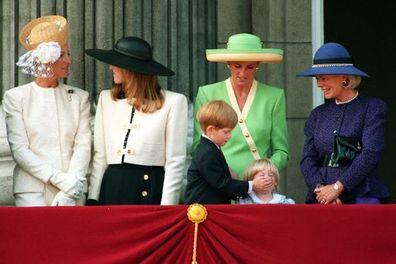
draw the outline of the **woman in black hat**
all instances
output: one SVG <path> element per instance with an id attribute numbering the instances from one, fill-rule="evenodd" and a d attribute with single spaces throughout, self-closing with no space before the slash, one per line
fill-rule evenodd
<path id="1" fill-rule="evenodd" d="M 349 52 L 341 45 L 337 43 L 325 43 L 315 54 L 312 66 L 297 75 L 302 76 L 315 77 L 318 87 L 323 91 L 325 99 L 332 99 L 327 103 L 319 106 L 312 111 L 305 125 L 305 133 L 306 137 L 301 164 L 301 169 L 308 187 L 308 193 L 306 199 L 307 203 L 335 204 L 342 203 L 377 203 L 384 202 L 389 196 L 388 190 L 378 175 L 377 168 L 380 161 L 385 144 L 385 124 L 387 109 L 386 103 L 379 99 L 366 97 L 359 94 L 357 88 L 362 80 L 369 78 L 367 74 L 354 66 Z"/>
<path id="2" fill-rule="evenodd" d="M 113 50 L 104 50 L 96 49 L 86 50 L 86 54 L 110 65 L 113 75 L 113 86 L 111 90 L 103 90 L 100 94 L 95 117 L 93 167 L 89 182 L 88 204 L 157 204 L 166 205 L 178 203 L 181 189 L 186 153 L 187 121 L 187 100 L 183 95 L 162 89 L 158 82 L 158 75 L 165 76 L 172 76 L 174 72 L 152 59 L 152 48 L 145 40 L 135 37 L 126 37 L 117 41 Z"/>

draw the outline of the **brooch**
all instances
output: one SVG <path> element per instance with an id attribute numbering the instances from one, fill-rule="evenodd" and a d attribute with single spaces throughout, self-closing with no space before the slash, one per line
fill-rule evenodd
<path id="1" fill-rule="evenodd" d="M 68 101 L 70 102 L 72 99 L 72 95 L 74 92 L 74 90 L 73 89 L 69 89 L 67 90 L 68 96 Z"/>

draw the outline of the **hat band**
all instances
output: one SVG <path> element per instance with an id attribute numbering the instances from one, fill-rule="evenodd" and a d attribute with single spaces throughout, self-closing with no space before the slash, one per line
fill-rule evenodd
<path id="1" fill-rule="evenodd" d="M 344 66 L 353 66 L 353 64 L 351 63 L 338 63 L 334 64 L 314 64 L 313 63 L 312 68 L 327 67 L 331 67 Z"/>
<path id="2" fill-rule="evenodd" d="M 113 48 L 114 51 L 124 55 L 130 57 L 137 59 L 147 61 L 145 60 L 149 60 L 152 58 L 143 57 L 128 53 L 123 51 L 116 48 Z"/>
<path id="3" fill-rule="evenodd" d="M 343 57 L 345 58 L 335 58 L 319 59 L 315 59 L 313 60 L 313 64 L 331 64 L 348 63 L 353 63 L 352 58 L 347 58 Z"/>

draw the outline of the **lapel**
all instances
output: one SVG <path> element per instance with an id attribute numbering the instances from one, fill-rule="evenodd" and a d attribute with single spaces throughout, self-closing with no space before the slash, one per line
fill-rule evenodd
<path id="1" fill-rule="evenodd" d="M 226 160 L 223 153 L 219 147 L 214 143 L 210 140 L 202 136 L 201 137 L 201 143 L 207 147 L 207 148 L 211 148 L 216 150 L 219 155 L 220 156 L 221 156 L 224 163 L 226 164 Z"/>
<path id="2" fill-rule="evenodd" d="M 243 134 L 251 152 L 252 156 L 256 159 L 260 159 L 259 151 L 255 151 L 258 149 L 256 145 L 252 135 L 249 130 L 246 123 L 247 116 L 249 112 L 253 102 L 257 89 L 257 82 L 258 81 L 254 80 L 250 90 L 242 112 L 240 111 L 234 91 L 232 85 L 230 78 L 226 80 L 226 86 L 228 95 L 230 99 L 231 105 L 237 114 L 238 118 L 238 124 Z"/>
<path id="3" fill-rule="evenodd" d="M 254 99 L 257 89 L 257 81 L 255 80 L 253 81 L 252 86 L 249 92 L 247 99 L 243 108 L 242 111 L 240 109 L 238 105 L 236 97 L 234 91 L 232 87 L 231 79 L 229 78 L 225 81 L 226 85 L 227 93 L 229 97 L 231 104 L 232 108 L 233 107 L 237 114 L 239 119 L 241 119 L 246 120 Z"/>

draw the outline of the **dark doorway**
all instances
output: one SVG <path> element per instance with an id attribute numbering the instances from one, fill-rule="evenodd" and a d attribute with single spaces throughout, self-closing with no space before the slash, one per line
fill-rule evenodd
<path id="1" fill-rule="evenodd" d="M 373 79 L 362 83 L 358 91 L 362 94 L 383 99 L 388 105 L 389 110 L 387 118 L 387 124 L 386 147 L 379 169 L 380 174 L 391 191 L 392 198 L 391 202 L 396 203 L 396 168 L 394 167 L 396 163 L 396 142 L 395 138 L 396 132 L 396 97 L 392 95 L 396 92 L 396 50 L 395 46 L 396 42 L 396 32 L 393 25 L 396 23 L 396 17 L 394 12 L 396 9 L 396 2 L 384 0 L 370 0 L 366 1 L 356 0 L 334 0 L 330 1 L 324 1 L 324 34 L 325 42 L 338 42 L 344 45 L 348 49 L 355 61 L 355 65 L 369 74 Z"/>

